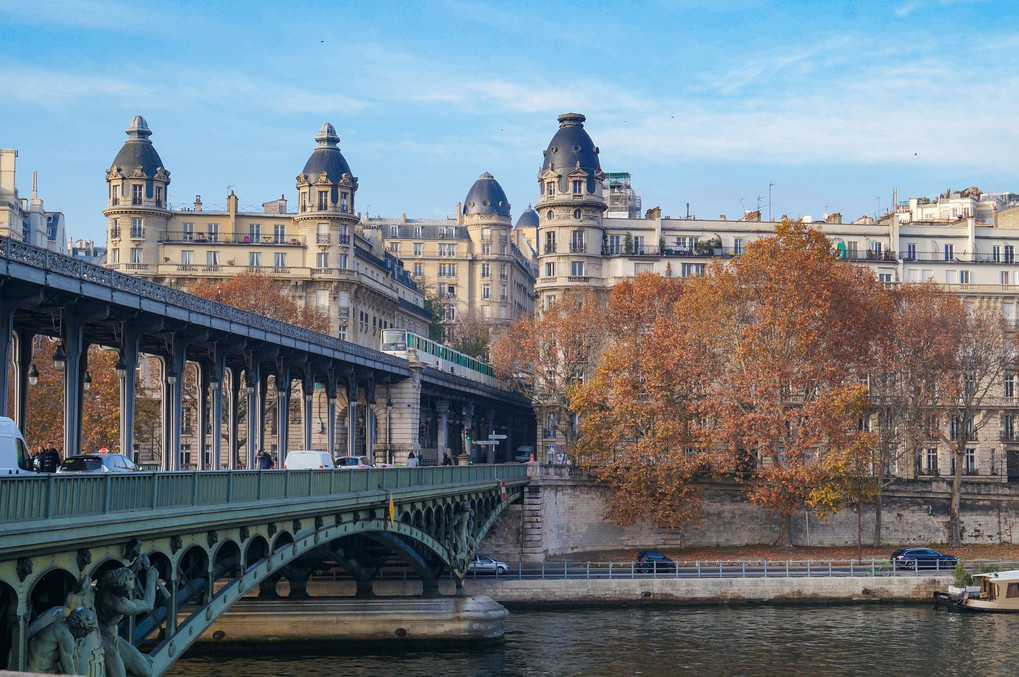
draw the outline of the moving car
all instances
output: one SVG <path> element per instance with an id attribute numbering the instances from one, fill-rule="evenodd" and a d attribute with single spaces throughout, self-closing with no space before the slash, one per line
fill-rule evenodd
<path id="1" fill-rule="evenodd" d="M 901 548 L 892 553 L 891 562 L 894 569 L 939 569 L 945 571 L 953 570 L 959 559 L 955 556 L 941 553 L 930 548 Z"/>
<path id="2" fill-rule="evenodd" d="M 295 450 L 287 453 L 284 463 L 284 469 L 331 469 L 335 467 L 333 460 L 329 453 L 323 451 L 301 450 Z"/>
<path id="3" fill-rule="evenodd" d="M 637 564 L 636 569 L 642 573 L 650 573 L 677 572 L 677 566 L 675 562 L 661 552 L 654 550 L 648 550 L 639 552 L 636 559 Z"/>
<path id="4" fill-rule="evenodd" d="M 501 575 L 508 572 L 508 564 L 504 562 L 495 560 L 487 555 L 481 554 L 476 554 L 473 560 L 467 566 L 466 571 L 469 573 L 489 573 Z"/>
<path id="5" fill-rule="evenodd" d="M 57 473 L 97 473 L 120 472 L 140 472 L 144 470 L 124 455 L 116 453 L 95 453 L 70 456 L 64 459 L 57 469 Z"/>
<path id="6" fill-rule="evenodd" d="M 335 460 L 335 467 L 342 469 L 358 469 L 373 468 L 374 465 L 367 456 L 359 455 L 361 456 L 349 456 L 337 457 Z"/>

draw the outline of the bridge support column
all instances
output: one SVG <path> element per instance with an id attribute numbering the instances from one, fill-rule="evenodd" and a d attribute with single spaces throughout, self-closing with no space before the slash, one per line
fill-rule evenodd
<path id="1" fill-rule="evenodd" d="M 228 439 L 229 454 L 227 467 L 231 470 L 236 470 L 238 465 L 239 446 L 238 441 L 239 417 L 240 410 L 239 405 L 240 379 L 239 381 L 240 370 L 232 368 L 224 370 L 224 374 L 229 376 L 230 389 L 229 412 Z"/>
<path id="2" fill-rule="evenodd" d="M 166 459 L 167 469 L 171 471 L 181 471 L 181 442 L 183 410 L 183 386 L 185 365 L 186 343 L 180 336 L 174 336 L 171 348 L 171 354 L 165 363 L 164 380 L 165 384 L 164 395 L 169 401 L 165 408 L 167 416 L 166 420 L 169 424 L 167 438 L 168 443 L 164 455 L 168 455 Z"/>
<path id="3" fill-rule="evenodd" d="M 33 359 L 33 350 L 34 334 L 25 328 L 14 332 L 14 367 L 13 372 L 15 376 L 14 391 L 15 402 L 14 400 L 13 416 L 19 429 L 24 432 L 26 428 L 28 405 L 28 375 Z"/>
<path id="4" fill-rule="evenodd" d="M 196 362 L 197 401 L 196 422 L 198 457 L 197 469 L 202 471 L 208 470 L 212 459 L 207 459 L 205 451 L 206 439 L 210 429 L 210 418 L 208 414 L 210 381 L 210 365 L 206 362 Z"/>
<path id="5" fill-rule="evenodd" d="M 315 382 L 313 377 L 309 373 L 302 382 L 303 396 L 303 408 L 302 413 L 303 435 L 303 449 L 313 449 L 312 434 L 313 410 L 313 399 L 315 391 Z"/>
<path id="6" fill-rule="evenodd" d="M 328 376 L 326 387 L 327 397 L 327 451 L 332 456 L 336 457 L 336 411 L 337 381 L 334 373 L 331 369 Z"/>
<path id="7" fill-rule="evenodd" d="M 137 377 L 137 369 L 139 361 L 139 344 L 140 336 L 139 332 L 125 326 L 120 353 L 116 369 L 119 382 L 120 408 L 120 452 L 136 462 L 134 451 L 134 431 Z"/>
<path id="8" fill-rule="evenodd" d="M 255 468 L 255 457 L 259 447 L 262 408 L 260 402 L 259 391 L 261 379 L 260 372 L 260 366 L 257 359 L 253 359 L 248 368 L 246 376 L 247 382 L 246 386 L 247 392 L 247 425 L 248 429 L 247 433 L 246 452 L 247 461 L 246 468 L 250 470 Z"/>
<path id="9" fill-rule="evenodd" d="M 63 347 L 66 357 L 64 373 L 64 456 L 81 454 L 82 413 L 83 403 L 83 382 L 87 367 L 87 343 L 83 341 L 83 319 L 75 313 L 68 313 L 62 317 L 62 333 Z"/>
<path id="10" fill-rule="evenodd" d="M 7 416 L 8 394 L 8 370 L 10 362 L 10 355 L 13 336 L 13 315 L 16 307 L 7 303 L 0 303 L 0 415 Z"/>
<path id="11" fill-rule="evenodd" d="M 360 599 L 366 599 L 374 597 L 372 581 L 359 578 L 356 581 L 356 587 L 355 598 Z"/>
<path id="12" fill-rule="evenodd" d="M 370 377 L 366 384 L 365 428 L 364 455 L 374 463 L 376 459 L 374 455 L 374 442 L 376 434 L 377 423 L 377 419 L 374 408 L 376 403 L 375 394 L 375 385 L 374 378 Z"/>
<path id="13" fill-rule="evenodd" d="M 217 345 L 215 351 L 214 365 L 210 379 L 210 385 L 212 389 L 211 443 L 212 469 L 219 471 L 222 466 L 222 421 L 225 362 L 225 353 L 221 345 Z"/>
<path id="14" fill-rule="evenodd" d="M 257 450 L 266 448 L 266 428 L 265 424 L 267 404 L 268 382 L 268 373 L 264 373 L 260 375 L 258 390 L 257 438 L 257 443 L 254 448 Z M 254 462 L 254 455 L 253 453 L 250 467 L 255 467 Z M 279 467 L 282 467 L 282 459 L 280 459 Z"/>
<path id="15" fill-rule="evenodd" d="M 403 463 L 410 451 L 414 451 L 415 455 L 419 455 L 420 449 L 421 397 L 420 378 L 412 378 L 391 384 L 389 396 L 393 406 L 387 408 L 387 415 L 391 419 L 387 425 L 390 446 L 395 450 L 394 462 Z"/>
<path id="16" fill-rule="evenodd" d="M 347 387 L 348 415 L 347 427 L 348 429 L 347 448 L 347 455 L 352 456 L 357 455 L 356 435 L 358 390 L 356 375 L 352 373 L 348 374 Z"/>
<path id="17" fill-rule="evenodd" d="M 288 448 L 289 430 L 289 408 L 291 389 L 290 367 L 284 364 L 276 376 L 277 406 L 277 451 L 278 467 L 282 468 Z"/>
<path id="18" fill-rule="evenodd" d="M 437 435 L 437 443 L 438 461 L 441 465 L 445 452 L 448 447 L 448 422 L 449 402 L 446 400 L 439 400 L 434 404 L 439 417 Z"/>

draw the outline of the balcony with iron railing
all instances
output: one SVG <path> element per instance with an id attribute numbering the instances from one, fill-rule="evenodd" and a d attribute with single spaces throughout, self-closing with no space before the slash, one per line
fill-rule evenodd
<path id="1" fill-rule="evenodd" d="M 288 246 L 305 246 L 305 235 L 291 235 L 269 234 L 260 235 L 225 233 L 205 233 L 182 231 L 162 231 L 158 242 L 172 244 L 200 244 L 255 245 Z"/>
<path id="2" fill-rule="evenodd" d="M 328 233 L 318 233 L 316 236 L 316 244 L 330 244 L 331 240 L 331 235 Z"/>
<path id="3" fill-rule="evenodd" d="M 570 253 L 586 253 L 586 242 L 570 242 Z"/>
<path id="4" fill-rule="evenodd" d="M 555 243 L 545 243 L 543 247 L 543 254 L 556 254 L 556 247 Z"/>
<path id="5" fill-rule="evenodd" d="M 908 250 L 899 252 L 899 258 L 904 262 L 929 262 L 962 263 L 995 264 L 1014 265 L 1019 261 L 1013 251 L 1008 251 L 971 253 L 964 251 L 957 252 L 953 250 L 947 254 L 942 250 L 938 251 L 925 251 Z"/>

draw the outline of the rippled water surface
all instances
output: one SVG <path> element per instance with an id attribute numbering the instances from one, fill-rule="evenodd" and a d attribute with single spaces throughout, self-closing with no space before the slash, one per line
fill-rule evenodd
<path id="1" fill-rule="evenodd" d="M 830 606 L 780 606 L 595 608 L 558 611 L 513 610 L 506 622 L 505 641 L 492 644 L 444 644 L 397 642 L 321 647 L 289 647 L 285 650 L 254 646 L 227 653 L 215 649 L 189 653 L 169 674 L 178 677 L 214 677 L 479 676 L 554 675 L 601 676 L 647 675 L 802 676 L 891 675 L 898 677 L 944 675 L 1019 675 L 1019 615 L 962 615 L 926 605 L 834 605 Z"/>

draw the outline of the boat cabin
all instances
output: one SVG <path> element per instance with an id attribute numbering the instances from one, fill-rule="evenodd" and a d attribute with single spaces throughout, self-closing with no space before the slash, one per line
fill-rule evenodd
<path id="1" fill-rule="evenodd" d="M 968 595 L 962 600 L 961 605 L 970 608 L 991 611 L 1019 611 L 1019 570 L 1010 570 L 1008 571 L 994 572 L 983 574 L 974 574 L 973 579 L 980 584 L 980 591 L 976 594 Z"/>

